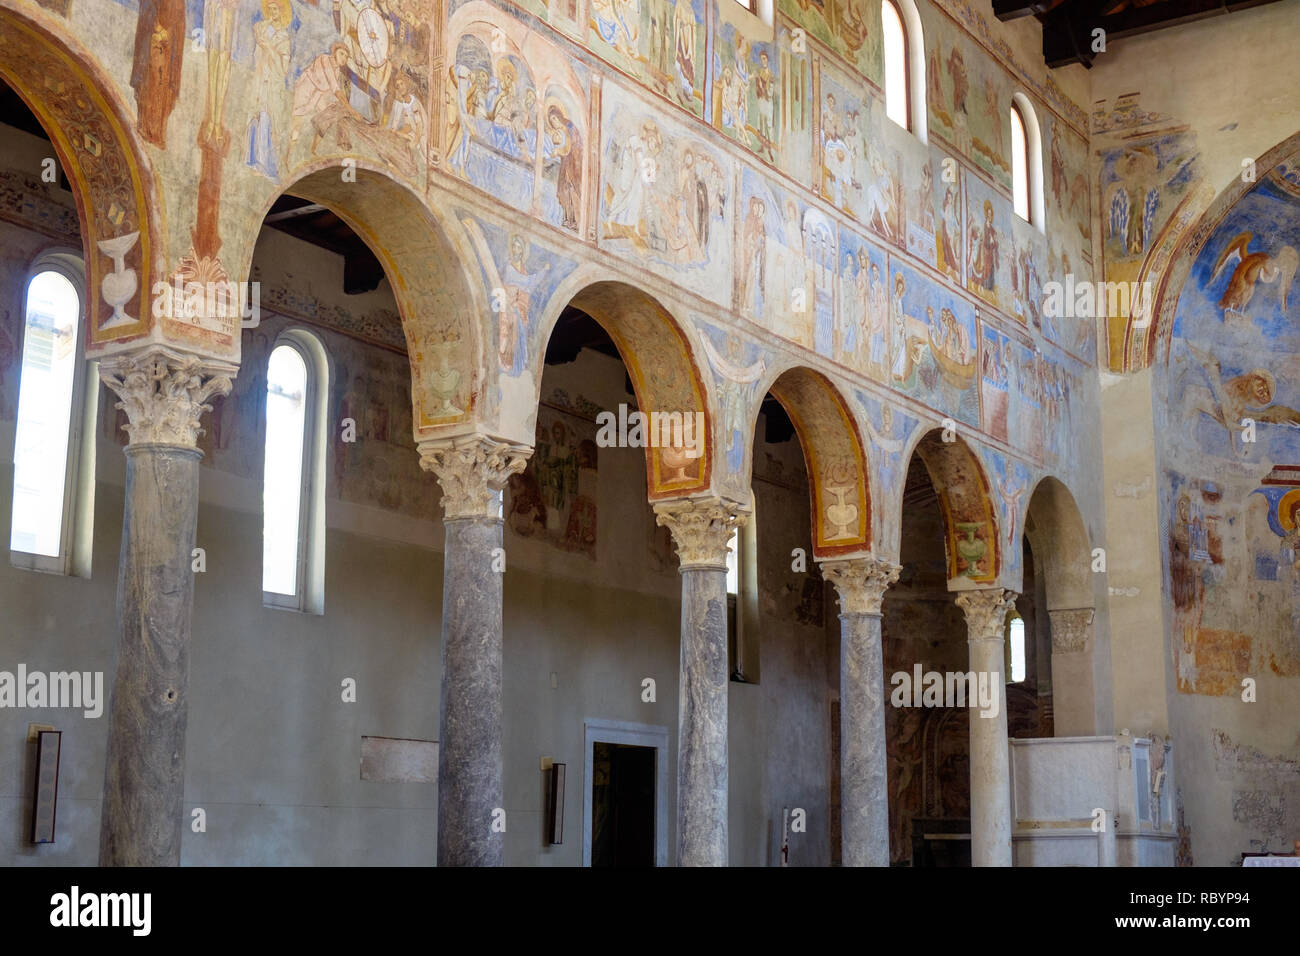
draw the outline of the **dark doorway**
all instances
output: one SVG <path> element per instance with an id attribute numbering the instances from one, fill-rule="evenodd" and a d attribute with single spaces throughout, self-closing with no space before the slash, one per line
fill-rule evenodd
<path id="1" fill-rule="evenodd" d="M 593 748 L 592 800 L 592 838 L 591 865 L 627 867 L 655 866 L 655 812 L 656 748 L 594 741 Z"/>

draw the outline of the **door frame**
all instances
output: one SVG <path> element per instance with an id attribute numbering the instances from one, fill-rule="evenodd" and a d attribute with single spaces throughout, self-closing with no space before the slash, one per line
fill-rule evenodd
<path id="1" fill-rule="evenodd" d="M 583 831 L 583 866 L 591 867 L 593 806 L 592 789 L 595 743 L 622 744 L 654 748 L 656 761 L 655 812 L 655 865 L 661 867 L 668 866 L 669 795 L 668 730 L 662 726 L 620 721 L 585 719 L 584 724 Z"/>

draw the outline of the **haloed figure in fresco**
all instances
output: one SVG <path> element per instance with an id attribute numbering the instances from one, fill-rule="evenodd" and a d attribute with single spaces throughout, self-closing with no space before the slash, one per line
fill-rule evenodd
<path id="1" fill-rule="evenodd" d="M 277 152 L 270 111 L 285 89 L 290 57 L 290 29 L 292 13 L 287 0 L 261 0 L 261 17 L 253 24 L 254 48 L 254 85 L 257 110 L 249 124 L 246 163 L 274 182 L 279 181 Z"/>
<path id="2" fill-rule="evenodd" d="M 556 198 L 562 214 L 562 226 L 575 232 L 578 228 L 578 212 L 581 195 L 582 163 L 582 140 L 574 124 L 569 120 L 560 104 L 553 103 L 547 108 L 545 150 L 546 162 L 557 167 L 556 174 Z"/>

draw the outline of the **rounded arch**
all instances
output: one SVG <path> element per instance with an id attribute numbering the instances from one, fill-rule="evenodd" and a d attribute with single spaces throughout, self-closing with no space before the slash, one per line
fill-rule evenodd
<path id="1" fill-rule="evenodd" d="M 645 424 L 647 483 L 649 500 L 683 497 L 703 493 L 711 489 L 715 442 L 709 389 L 691 340 L 684 327 L 657 298 L 625 282 L 609 278 L 594 279 L 589 272 L 564 285 L 551 301 L 561 306 L 548 309 L 537 353 L 533 411 L 540 400 L 546 346 L 566 306 L 583 312 L 600 325 L 611 338 L 631 380 L 638 410 L 650 417 Z"/>
<path id="2" fill-rule="evenodd" d="M 1181 293 L 1193 265 L 1218 225 L 1238 201 L 1279 165 L 1300 156 L 1300 131 L 1275 145 L 1255 162 L 1256 177 L 1247 182 L 1239 174 L 1211 201 L 1203 203 L 1203 212 L 1197 217 L 1181 208 L 1171 218 L 1171 223 L 1180 219 L 1185 228 L 1177 234 L 1170 261 L 1159 278 L 1153 306 L 1145 328 L 1130 321 L 1124 344 L 1124 371 L 1137 370 L 1150 364 L 1160 349 L 1166 363 L 1169 358 L 1169 346 Z M 1140 278 L 1147 278 L 1147 266 L 1164 248 L 1159 239 L 1148 256 Z M 1194 193 L 1186 202 L 1201 194 Z"/>
<path id="3" fill-rule="evenodd" d="M 814 556 L 820 559 L 873 550 L 871 485 L 865 448 L 856 421 L 840 390 L 824 375 L 801 365 L 774 371 L 765 387 L 755 391 L 758 396 L 770 393 L 780 404 L 796 429 L 809 478 L 811 523 Z M 752 462 L 752 437 L 757 426 L 760 403 L 754 404 L 749 431 L 751 439 L 747 457 Z"/>
<path id="4" fill-rule="evenodd" d="M 93 57 L 66 38 L 67 30 L 45 25 L 44 14 L 19 12 L 0 0 L 0 78 L 14 89 L 45 129 L 71 186 L 79 214 L 86 271 L 85 298 L 85 346 L 92 353 L 111 343 L 147 335 L 152 325 L 148 302 L 163 241 L 160 223 L 161 204 L 150 163 L 134 132 L 134 127 L 110 80 L 95 66 Z"/>
<path id="5" fill-rule="evenodd" d="M 279 195 L 289 194 L 327 208 L 345 222 L 377 257 L 391 286 L 402 323 L 412 375 L 413 421 L 417 439 L 432 437 L 443 431 L 460 431 L 482 415 L 488 363 L 484 359 L 482 317 L 489 312 L 482 284 L 472 280 L 463 263 L 472 261 L 466 241 L 457 228 L 437 216 L 412 186 L 379 169 L 349 160 L 345 166 L 336 160 L 313 167 L 267 200 L 262 211 L 263 220 Z M 256 236 L 244 247 L 238 275 L 247 276 L 251 269 Z"/>
<path id="6" fill-rule="evenodd" d="M 920 457 L 938 497 L 945 530 L 945 548 L 948 566 L 948 586 L 950 590 L 964 590 L 989 585 L 997 581 L 1002 570 L 1001 541 L 989 479 L 975 452 L 964 440 L 945 429 L 935 428 L 921 435 L 908 458 L 909 465 L 913 455 Z"/>
<path id="7" fill-rule="evenodd" d="M 1026 170 L 1027 178 L 1030 219 L 1030 224 L 1035 226 L 1040 232 L 1045 232 L 1045 224 L 1046 218 L 1044 193 L 1042 136 L 1036 112 L 1029 98 L 1022 92 L 1018 90 L 1012 94 L 1012 107 L 1019 115 L 1024 125 L 1027 166 Z"/>
<path id="8" fill-rule="evenodd" d="M 1083 608 L 1093 606 L 1090 539 L 1082 515 L 1072 494 L 1062 481 L 1050 475 L 1040 479 L 1029 498 L 1023 526 L 1037 563 L 1043 570 L 1048 610 Z"/>

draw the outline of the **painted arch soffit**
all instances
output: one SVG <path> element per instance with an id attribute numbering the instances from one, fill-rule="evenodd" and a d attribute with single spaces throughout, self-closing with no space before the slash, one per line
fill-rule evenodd
<path id="1" fill-rule="evenodd" d="M 41 11 L 19 12 L 0 0 L 0 77 L 17 91 L 47 131 L 77 201 L 87 272 L 87 349 L 94 354 L 115 343 L 136 339 L 149 333 L 152 327 L 149 294 L 156 271 L 156 248 L 161 245 L 161 203 L 157 195 L 152 169 L 110 80 L 94 64 L 93 58 L 66 38 L 66 23 L 52 28 Z"/>

